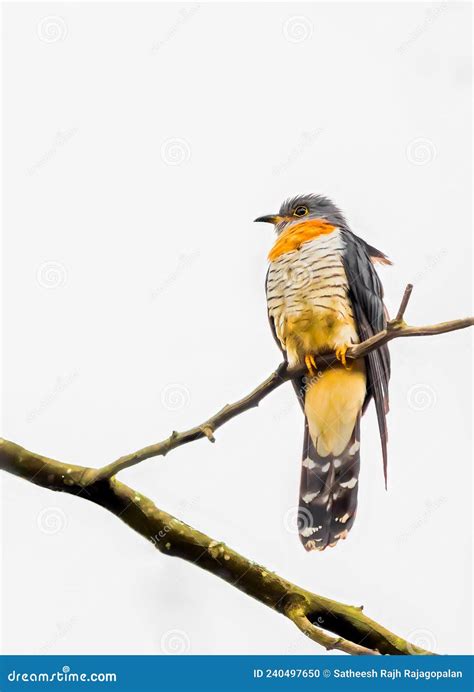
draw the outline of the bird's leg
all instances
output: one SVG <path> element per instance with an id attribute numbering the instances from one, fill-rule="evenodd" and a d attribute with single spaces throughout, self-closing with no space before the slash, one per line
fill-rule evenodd
<path id="1" fill-rule="evenodd" d="M 311 377 L 315 377 L 317 374 L 317 365 L 314 356 L 311 354 L 309 354 L 305 356 L 305 364 Z"/>
<path id="2" fill-rule="evenodd" d="M 341 362 L 344 367 L 349 370 L 352 368 L 352 363 L 349 365 L 346 360 L 346 355 L 347 351 L 350 346 L 350 344 L 345 344 L 338 346 L 335 350 L 335 354 L 337 359 Z"/>

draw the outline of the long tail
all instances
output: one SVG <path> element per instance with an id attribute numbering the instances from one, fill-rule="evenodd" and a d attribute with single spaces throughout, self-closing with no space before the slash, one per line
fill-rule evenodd
<path id="1" fill-rule="evenodd" d="M 298 521 L 300 538 L 306 550 L 323 550 L 328 546 L 334 546 L 338 540 L 346 538 L 354 522 L 357 506 L 358 481 L 360 462 L 360 418 L 366 390 L 366 383 L 364 366 L 356 363 L 351 371 L 338 367 L 325 371 L 310 384 L 305 394 L 305 427 Z"/>

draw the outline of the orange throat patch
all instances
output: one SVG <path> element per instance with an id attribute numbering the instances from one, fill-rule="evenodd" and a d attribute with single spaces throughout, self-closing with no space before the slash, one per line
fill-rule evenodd
<path id="1" fill-rule="evenodd" d="M 270 251 L 268 257 L 269 261 L 274 261 L 280 256 L 284 254 L 298 249 L 305 243 L 321 235 L 330 234 L 336 227 L 321 219 L 315 219 L 296 224 L 283 231 L 278 237 Z"/>

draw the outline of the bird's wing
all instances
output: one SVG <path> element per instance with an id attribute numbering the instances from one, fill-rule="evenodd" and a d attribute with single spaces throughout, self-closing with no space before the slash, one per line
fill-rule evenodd
<path id="1" fill-rule="evenodd" d="M 363 341 L 385 328 L 387 321 L 386 312 L 383 301 L 383 288 L 379 277 L 373 265 L 373 257 L 387 259 L 384 254 L 369 245 L 346 229 L 343 233 L 345 245 L 343 260 L 349 286 L 349 293 L 352 303 L 356 319 L 359 338 Z M 388 388 L 390 376 L 390 357 L 388 347 L 384 345 L 368 354 L 365 358 L 367 375 L 367 394 L 364 406 L 364 411 L 372 397 L 374 399 L 381 439 L 385 485 L 387 482 L 387 442 L 388 436 L 386 418 L 389 408 L 389 399 Z"/>

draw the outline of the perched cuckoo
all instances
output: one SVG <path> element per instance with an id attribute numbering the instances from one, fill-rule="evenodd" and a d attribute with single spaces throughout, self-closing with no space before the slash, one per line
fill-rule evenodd
<path id="1" fill-rule="evenodd" d="M 365 358 L 347 363 L 345 355 L 348 348 L 385 328 L 387 319 L 381 282 L 374 268 L 375 263 L 392 264 L 385 255 L 352 233 L 341 211 L 326 197 L 311 194 L 295 197 L 285 202 L 278 213 L 260 217 L 255 220 L 274 224 L 277 238 L 269 254 L 270 263 L 266 283 L 269 321 L 276 340 L 290 366 L 305 365 L 308 374 L 293 382 L 305 415 L 303 454 L 298 519 L 299 535 L 306 550 L 322 550 L 345 538 L 353 525 L 356 513 L 360 460 L 360 418 L 372 398 L 375 403 L 381 440 L 385 483 L 387 475 L 387 437 L 388 387 L 390 375 L 390 356 L 386 345 L 369 353 Z M 318 371 L 318 354 L 335 352 L 338 360 L 334 366 Z"/>

